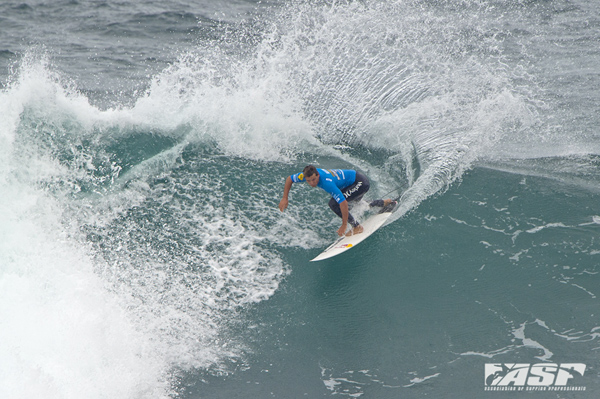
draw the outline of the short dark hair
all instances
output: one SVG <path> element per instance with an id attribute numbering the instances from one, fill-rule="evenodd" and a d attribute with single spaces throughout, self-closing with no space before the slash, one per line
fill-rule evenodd
<path id="1" fill-rule="evenodd" d="M 303 172 L 304 178 L 309 177 L 316 174 L 317 176 L 318 174 L 318 172 L 315 166 L 311 165 L 307 165 L 304 169 Z"/>

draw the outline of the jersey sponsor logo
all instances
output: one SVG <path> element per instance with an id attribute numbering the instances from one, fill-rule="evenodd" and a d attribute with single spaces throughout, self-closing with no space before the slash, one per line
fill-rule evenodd
<path id="1" fill-rule="evenodd" d="M 344 179 L 345 177 L 343 170 L 339 169 L 332 169 L 334 170 L 328 169 L 327 171 L 333 176 L 340 180 Z"/>
<path id="2" fill-rule="evenodd" d="M 304 175 L 303 173 L 299 173 L 297 174 L 291 175 L 292 182 L 296 183 L 299 182 L 305 181 Z"/>

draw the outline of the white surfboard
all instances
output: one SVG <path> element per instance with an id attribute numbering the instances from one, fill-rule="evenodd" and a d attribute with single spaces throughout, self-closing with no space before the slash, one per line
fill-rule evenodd
<path id="1" fill-rule="evenodd" d="M 392 214 L 392 212 L 384 212 L 372 216 L 363 222 L 361 224 L 364 230 L 363 232 L 355 235 L 341 237 L 325 250 L 311 261 L 318 261 L 330 258 L 340 254 L 352 248 L 361 242 L 381 227 Z"/>

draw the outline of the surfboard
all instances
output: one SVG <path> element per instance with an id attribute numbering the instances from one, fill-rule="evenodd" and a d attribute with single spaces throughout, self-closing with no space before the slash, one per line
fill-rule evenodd
<path id="1" fill-rule="evenodd" d="M 383 225 L 392 214 L 392 212 L 383 212 L 374 215 L 360 224 L 363 226 L 364 231 L 361 233 L 349 236 L 345 236 L 341 237 L 311 261 L 318 261 L 330 258 L 340 254 L 354 247 L 372 234 Z"/>

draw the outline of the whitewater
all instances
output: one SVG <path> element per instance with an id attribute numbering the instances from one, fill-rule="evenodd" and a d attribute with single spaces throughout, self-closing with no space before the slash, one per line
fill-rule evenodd
<path id="1" fill-rule="evenodd" d="M 598 294 L 600 143 L 598 131 L 600 7 L 589 2 L 419 1 L 240 1 L 114 2 L 113 1 L 4 2 L 0 7 L 0 275 L 0 398 L 170 398 L 293 397 L 440 398 L 540 396 L 551 392 L 487 392 L 485 364 L 582 363 L 587 368 L 560 397 L 591 398 L 598 396 Z M 285 214 L 277 210 L 285 179 L 311 162 L 321 167 L 359 169 L 370 177 L 372 198 L 400 196 L 400 203 L 390 222 L 357 248 L 319 264 L 308 262 L 333 241 L 340 221 L 329 211 L 325 193 L 296 184 Z"/>

